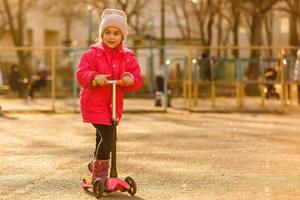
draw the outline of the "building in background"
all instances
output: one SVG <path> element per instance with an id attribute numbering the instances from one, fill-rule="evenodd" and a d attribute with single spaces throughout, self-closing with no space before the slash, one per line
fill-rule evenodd
<path id="1" fill-rule="evenodd" d="M 83 8 L 83 13 L 80 18 L 76 18 L 72 23 L 68 35 L 64 19 L 55 13 L 47 12 L 47 10 L 40 9 L 38 5 L 30 9 L 25 16 L 26 21 L 23 34 L 24 38 L 24 45 L 30 47 L 65 46 L 67 41 L 71 47 L 80 47 L 87 48 L 87 43 L 89 39 L 89 34 L 91 34 L 92 40 L 96 40 L 98 33 L 98 29 L 101 10 L 92 6 L 90 12 L 87 6 Z M 146 48 L 137 50 L 136 47 L 141 46 L 148 47 L 161 45 L 161 0 L 154 0 L 152 1 L 147 1 L 138 16 L 130 19 L 129 32 L 128 38 L 126 42 L 128 46 L 137 51 L 137 55 L 142 67 L 142 72 L 146 78 L 149 73 L 150 65 L 155 68 L 154 71 L 161 65 L 159 59 L 160 53 L 159 49 L 152 49 Z M 190 31 L 185 30 L 187 23 L 184 13 L 180 12 L 180 1 L 175 1 L 179 4 L 175 6 L 178 10 L 175 12 L 173 5 L 174 1 L 169 1 L 165 0 L 165 36 L 167 45 L 185 44 L 196 45 L 205 45 L 201 39 L 200 33 L 197 29 L 197 25 L 195 16 L 190 16 L 189 21 Z M 289 41 L 289 19 L 287 13 L 277 11 L 273 11 L 273 18 L 274 26 L 272 26 L 272 45 L 288 45 Z M 184 50 L 176 50 L 168 50 L 168 59 L 176 61 L 172 65 L 186 65 L 186 58 Z M 30 52 L 31 64 L 41 60 L 49 67 L 51 61 L 50 52 L 36 51 Z M 243 46 L 249 45 L 248 28 L 243 21 L 238 30 L 239 38 L 238 45 Z M 211 46 L 215 46 L 220 43 L 217 29 L 219 23 L 224 21 L 224 19 L 215 17 L 212 29 Z M 17 57 L 15 52 L 0 52 L 0 62 L 17 62 Z M 14 46 L 13 41 L 8 29 L 0 39 L 0 46 Z M 184 1 L 189 3 L 186 10 L 188 14 L 193 12 L 193 6 L 200 6 L 201 1 Z M 58 55 L 57 60 L 58 67 L 66 66 L 62 60 L 63 55 Z M 232 45 L 233 38 L 229 34 L 227 42 L 223 45 Z M 113 1 L 108 1 L 108 6 L 121 8 Z M 264 28 L 263 35 L 264 41 L 267 41 L 269 36 Z M 222 23 L 223 31 L 230 25 Z M 140 27 L 132 27 L 138 23 Z M 197 56 L 199 52 L 193 54 Z M 212 53 L 217 54 L 217 52 Z"/>

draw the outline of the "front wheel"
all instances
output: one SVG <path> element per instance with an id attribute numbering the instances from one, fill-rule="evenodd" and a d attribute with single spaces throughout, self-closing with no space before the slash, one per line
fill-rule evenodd
<path id="1" fill-rule="evenodd" d="M 104 184 L 102 179 L 100 178 L 98 179 L 96 179 L 93 185 L 93 190 L 94 196 L 98 199 L 99 199 L 103 196 L 104 190 Z"/>
<path id="2" fill-rule="evenodd" d="M 129 177 L 127 177 L 125 178 L 125 182 L 126 182 L 130 185 L 130 189 L 128 190 L 127 190 L 130 195 L 133 196 L 136 194 L 137 188 L 136 184 L 133 178 Z"/>

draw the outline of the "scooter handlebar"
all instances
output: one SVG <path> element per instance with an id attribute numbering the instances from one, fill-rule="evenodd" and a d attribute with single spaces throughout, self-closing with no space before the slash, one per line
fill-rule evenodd
<path id="1" fill-rule="evenodd" d="M 107 84 L 110 85 L 116 84 L 117 86 L 124 87 L 125 85 L 123 80 L 109 80 L 108 79 Z M 94 87 L 98 86 L 98 84 L 96 80 L 94 80 L 93 79 L 92 84 Z"/>
<path id="2" fill-rule="evenodd" d="M 117 86 L 124 87 L 124 81 L 122 80 L 108 80 L 107 84 L 112 84 L 110 85 L 116 84 Z"/>

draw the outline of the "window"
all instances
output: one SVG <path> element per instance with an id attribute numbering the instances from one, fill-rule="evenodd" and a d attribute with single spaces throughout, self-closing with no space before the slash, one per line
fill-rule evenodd
<path id="1" fill-rule="evenodd" d="M 284 34 L 289 33 L 289 20 L 286 16 L 285 18 L 281 18 L 280 21 L 280 32 L 282 33 L 286 33 Z"/>

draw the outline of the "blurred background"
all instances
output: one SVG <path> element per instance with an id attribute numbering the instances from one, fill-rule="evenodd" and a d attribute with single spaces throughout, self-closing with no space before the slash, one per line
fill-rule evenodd
<path id="1" fill-rule="evenodd" d="M 299 81 L 295 76 L 296 52 L 299 46 L 300 5 L 298 0 L 150 0 L 37 0 L 3 0 L 0 4 L 0 70 L 1 74 L 0 85 L 0 93 L 4 99 L 15 98 L 21 98 L 27 101 L 36 98 L 51 98 L 53 102 L 57 99 L 73 99 L 76 104 L 79 89 L 74 76 L 77 65 L 81 55 L 97 39 L 101 13 L 106 8 L 116 8 L 124 10 L 128 16 L 129 34 L 126 43 L 127 47 L 134 50 L 141 66 L 144 79 L 143 89 L 134 94 L 129 94 L 128 98 L 144 98 L 153 100 L 153 105 L 166 108 L 170 106 L 182 109 L 195 110 L 220 109 L 218 110 L 251 109 L 283 109 L 287 106 L 298 106 L 299 101 Z M 198 100 L 204 100 L 199 108 Z M 55 109 L 54 102 L 51 109 Z"/>

